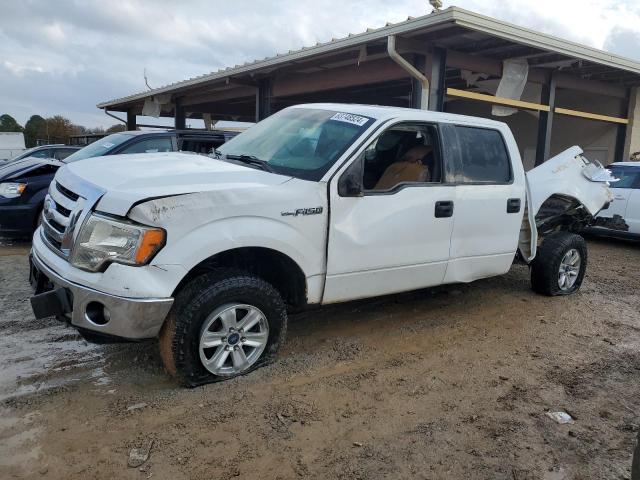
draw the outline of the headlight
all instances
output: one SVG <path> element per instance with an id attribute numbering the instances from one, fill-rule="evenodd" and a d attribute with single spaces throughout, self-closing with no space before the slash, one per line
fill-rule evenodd
<path id="1" fill-rule="evenodd" d="M 79 268 L 90 271 L 100 271 L 105 264 L 113 262 L 129 265 L 145 265 L 161 249 L 165 242 L 166 235 L 163 229 L 145 226 L 118 220 L 97 214 L 92 214 L 83 225 L 74 245 L 70 263 Z"/>
<path id="2" fill-rule="evenodd" d="M 17 183 L 0 183 L 0 196 L 7 198 L 14 198 L 19 197 L 23 193 L 26 188 L 27 184 Z"/>

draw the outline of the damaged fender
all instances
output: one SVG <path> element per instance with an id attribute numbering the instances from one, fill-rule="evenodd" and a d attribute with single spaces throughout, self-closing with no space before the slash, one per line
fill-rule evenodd
<path id="1" fill-rule="evenodd" d="M 558 215 L 581 215 L 580 220 L 593 217 L 613 200 L 613 195 L 609 187 L 609 182 L 617 181 L 603 166 L 596 162 L 592 162 L 583 156 L 583 151 L 579 146 L 574 146 L 555 156 L 526 174 L 527 194 L 527 218 L 523 224 L 520 237 L 520 253 L 528 263 L 535 258 L 539 238 L 542 234 L 539 230 L 541 208 L 550 197 L 556 197 L 567 202 L 575 200 L 579 204 L 575 211 L 560 210 Z M 548 221 L 553 212 L 545 212 L 545 221 Z"/>

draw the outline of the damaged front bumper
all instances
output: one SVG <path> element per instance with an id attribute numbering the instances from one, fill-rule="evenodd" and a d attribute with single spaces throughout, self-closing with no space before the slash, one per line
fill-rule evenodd
<path id="1" fill-rule="evenodd" d="M 53 316 L 66 321 L 79 329 L 89 330 L 105 336 L 116 337 L 128 340 L 137 340 L 156 337 L 173 303 L 173 298 L 130 298 L 108 294 L 66 280 L 51 268 L 32 250 L 30 257 L 31 270 L 30 281 L 36 293 L 31 299 L 32 309 L 37 319 Z"/>

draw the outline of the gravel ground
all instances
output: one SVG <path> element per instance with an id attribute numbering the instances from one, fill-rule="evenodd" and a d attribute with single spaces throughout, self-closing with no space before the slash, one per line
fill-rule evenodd
<path id="1" fill-rule="evenodd" d="M 242 378 L 189 390 L 178 387 L 163 373 L 155 343 L 91 346 L 56 320 L 33 321 L 28 302 L 26 244 L 0 246 L 0 300 L 0 478 L 130 479 L 224 479 L 228 478 L 415 479 L 630 479 L 631 454 L 640 418 L 640 244 L 611 240 L 589 239 L 590 265 L 581 293 L 565 298 L 546 298 L 530 292 L 527 267 L 515 266 L 509 274 L 493 279 L 336 306 L 291 317 L 288 339 L 276 363 Z M 150 451 L 148 460 L 137 468 L 127 466 L 132 447 Z M 548 411 L 565 411 L 573 417 L 573 423 L 560 425 L 546 415 Z"/>

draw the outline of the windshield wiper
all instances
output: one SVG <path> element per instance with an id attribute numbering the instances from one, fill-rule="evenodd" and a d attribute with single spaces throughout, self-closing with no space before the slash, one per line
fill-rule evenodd
<path id="1" fill-rule="evenodd" d="M 263 170 L 271 173 L 275 173 L 274 172 L 273 168 L 269 165 L 267 161 L 258 158 L 252 155 L 240 155 L 229 154 L 225 155 L 227 159 L 240 161 L 244 163 L 257 166 Z"/>

